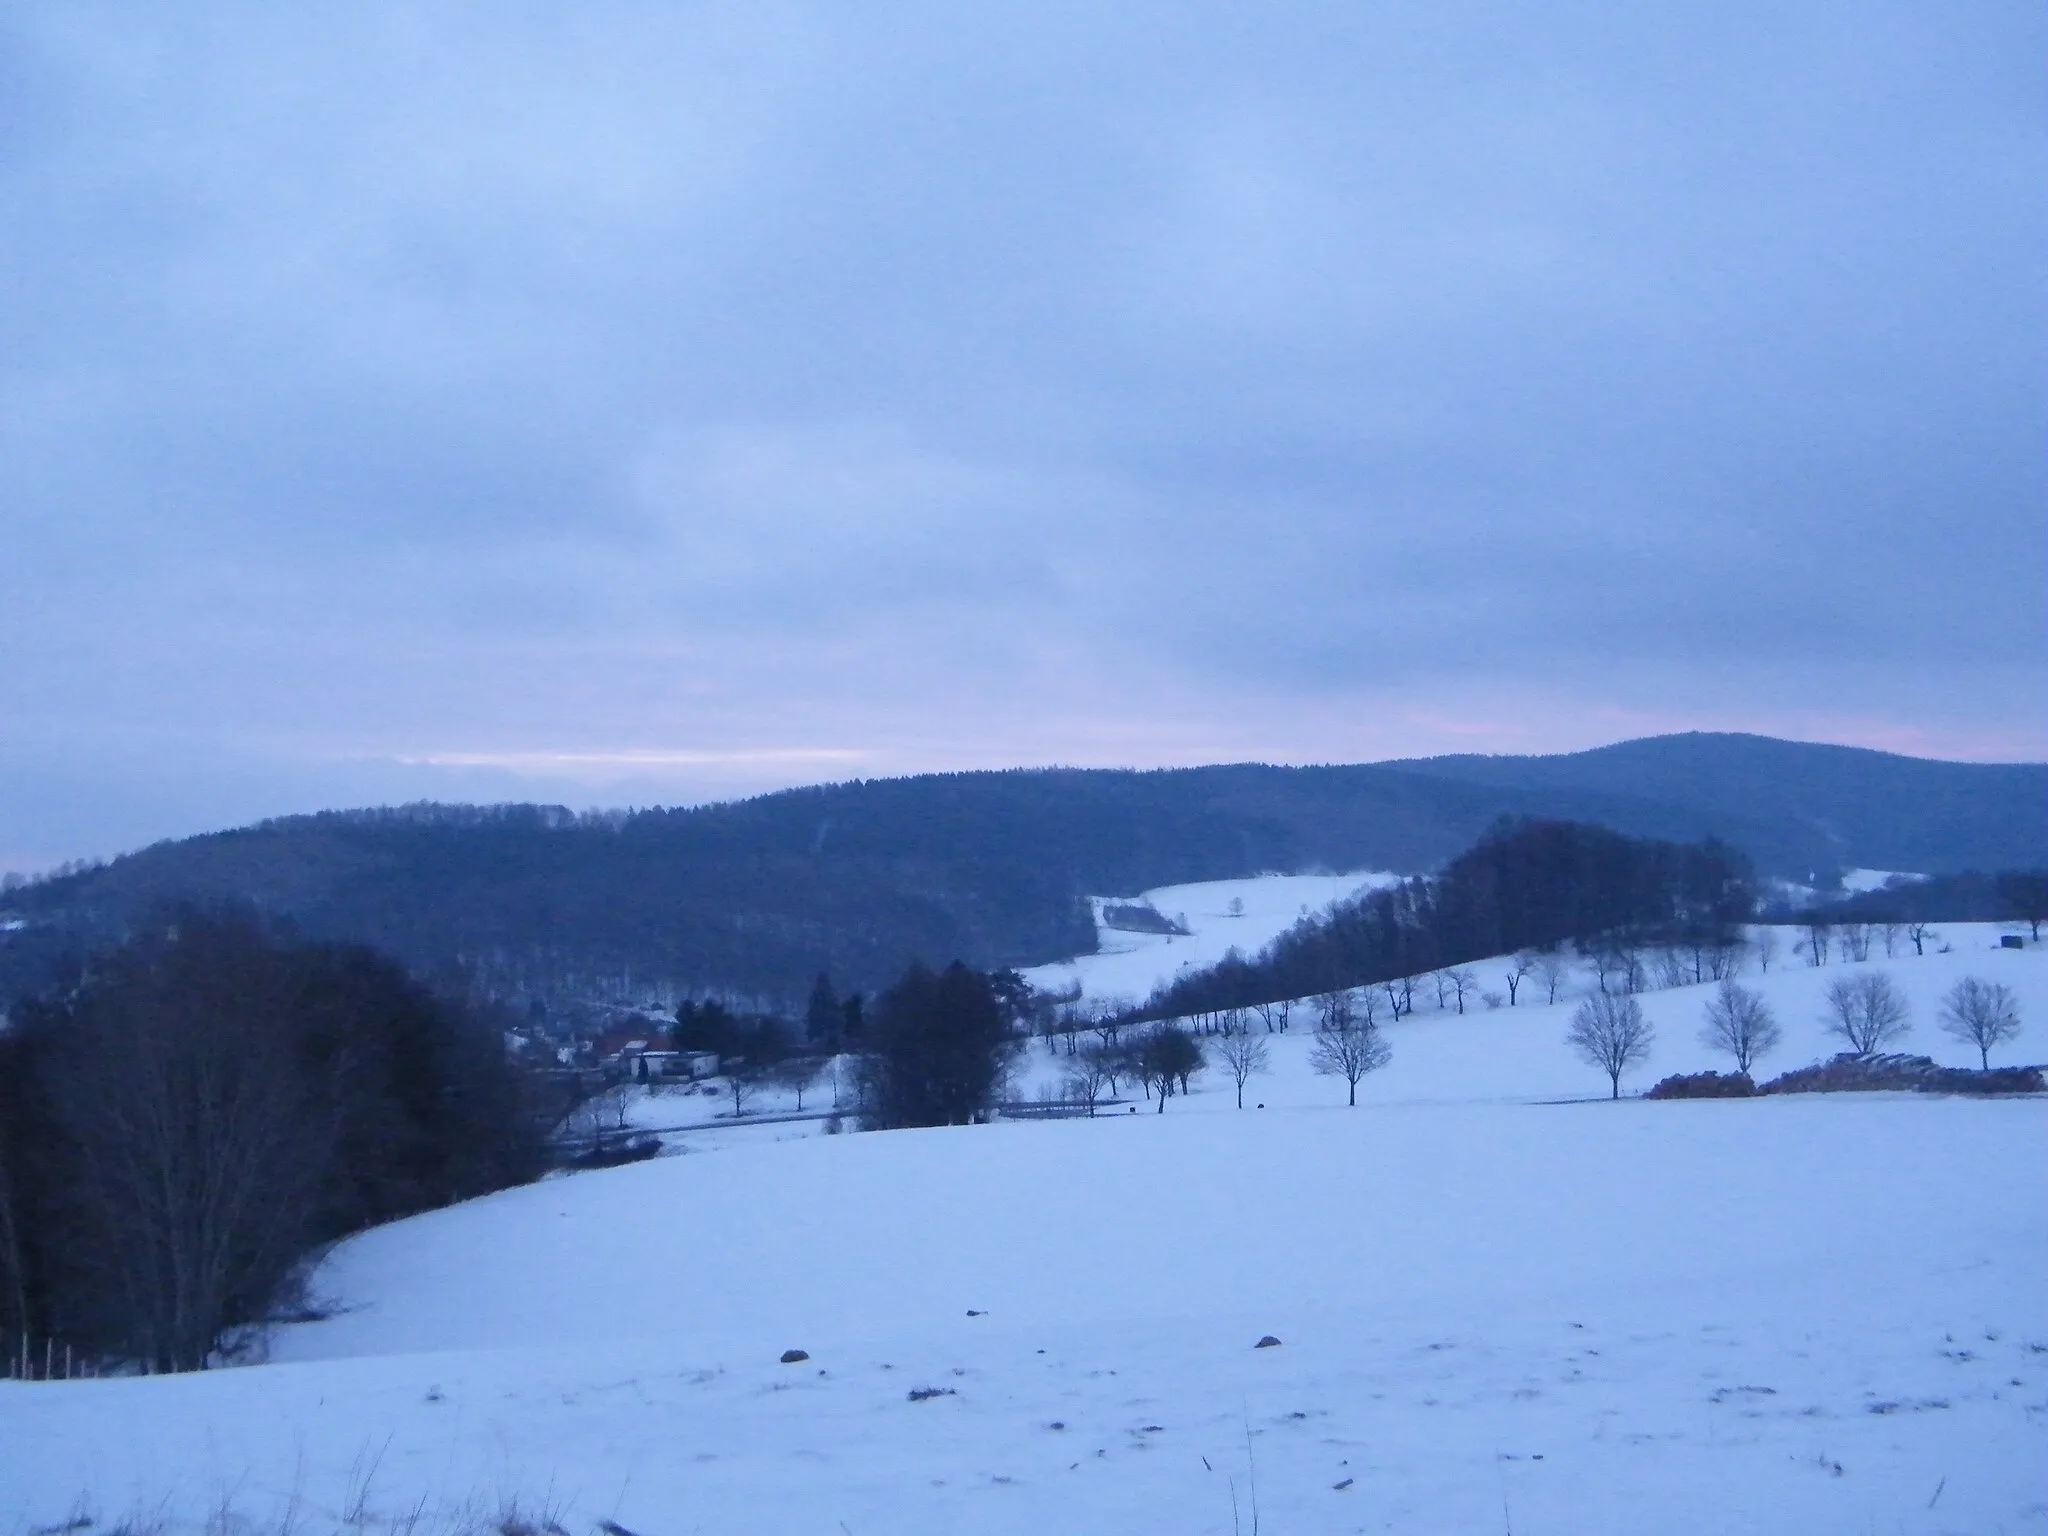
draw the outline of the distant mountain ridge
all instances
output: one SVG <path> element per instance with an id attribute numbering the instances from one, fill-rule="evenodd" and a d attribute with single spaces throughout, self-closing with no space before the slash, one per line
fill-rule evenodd
<path id="1" fill-rule="evenodd" d="M 1630 794 L 1690 807 L 1733 824 L 1766 808 L 1773 819 L 1796 823 L 1822 842 L 1833 864 L 1934 873 L 2040 865 L 2048 860 L 2048 765 L 1959 763 L 1920 759 L 1858 747 L 1794 742 L 1741 733 L 1687 733 L 1627 741 L 1576 753 L 1551 756 L 1453 756 L 1385 763 L 1381 766 L 1496 787 L 1564 789 Z"/>
<path id="2" fill-rule="evenodd" d="M 1693 735 L 1653 738 L 1556 757 L 1455 757 L 1319 768 L 1245 764 L 1166 770 L 1053 769 L 933 775 L 808 787 L 702 808 L 576 815 L 554 806 L 425 806 L 300 816 L 154 846 L 94 869 L 0 896 L 0 918 L 23 925 L 0 935 L 0 1000 L 47 979 L 63 953 L 108 940 L 167 899 L 243 900 L 291 920 L 312 937 L 367 941 L 426 973 L 457 966 L 502 995 L 727 991 L 795 1002 L 821 969 L 843 987 L 877 987 L 913 958 L 1027 965 L 1090 950 L 1095 933 L 1083 898 L 1270 871 L 1432 870 L 1469 845 L 1501 814 L 1591 820 L 1636 835 L 1687 841 L 1717 835 L 1749 854 L 1762 872 L 1806 880 L 1850 865 L 1927 871 L 2048 865 L 2048 766 L 1945 763 L 1757 737 Z"/>

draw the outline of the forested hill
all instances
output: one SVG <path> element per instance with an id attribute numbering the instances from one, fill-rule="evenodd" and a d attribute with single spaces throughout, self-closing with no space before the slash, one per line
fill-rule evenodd
<path id="1" fill-rule="evenodd" d="M 2048 865 L 2048 765 L 1947 763 L 1837 745 L 1801 743 L 1737 733 L 1690 733 L 1628 741 L 1579 753 L 1550 756 L 1454 756 L 1387 763 L 1385 767 L 1498 788 L 1626 793 L 1693 807 L 1710 816 L 1736 818 L 1760 811 L 1807 829 L 1842 866 L 1933 873 Z M 1790 873 L 1756 849 L 1751 853 L 1772 873 Z"/>
<path id="2" fill-rule="evenodd" d="M 1301 768 L 1242 765 L 1154 771 L 1023 770 L 846 783 L 691 809 L 576 815 L 555 807 L 415 807 L 302 816 L 170 843 L 0 897 L 0 999 L 45 980 L 59 954 L 112 938 L 167 898 L 239 898 L 295 920 L 309 937 L 365 940 L 428 972 L 458 961 L 498 992 L 605 992 L 630 981 L 796 999 L 823 968 L 842 986 L 870 988 L 894 976 L 909 957 L 1023 965 L 1088 950 L 1094 937 L 1081 897 L 1274 870 L 1433 869 L 1470 844 L 1502 813 L 1598 822 L 1624 832 L 1685 842 L 1718 835 L 1750 854 L 1761 872 L 1803 876 L 1840 865 L 1884 865 L 1896 848 L 1918 850 L 1908 869 L 2048 864 L 2048 768 L 1992 769 L 1920 761 L 1879 837 L 1807 814 L 1805 801 L 1764 781 L 1721 795 L 1710 767 L 1689 778 L 1677 764 L 1730 738 L 1677 737 L 1604 750 L 1647 752 L 1640 790 L 1618 769 L 1593 782 L 1485 782 L 1487 763 L 1534 766 L 1592 759 L 1453 759 L 1403 764 Z M 1853 753 L 1842 770 L 1844 803 L 1870 805 L 1903 759 Z M 1981 830 L 2002 815 L 2014 833 L 2009 853 L 1984 854 Z M 1794 758 L 1844 750 L 1767 742 Z M 1873 790 L 1852 779 L 1858 764 L 1873 767 Z"/>

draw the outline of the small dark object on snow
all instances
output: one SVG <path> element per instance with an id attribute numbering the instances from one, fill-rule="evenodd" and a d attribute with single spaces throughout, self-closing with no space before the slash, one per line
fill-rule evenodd
<path id="1" fill-rule="evenodd" d="M 598 1529 L 606 1536 L 636 1536 L 636 1533 L 609 1519 L 605 1519 L 598 1522 Z"/>
<path id="2" fill-rule="evenodd" d="M 977 1317 L 986 1315 L 985 1311 L 974 1309 L 968 1309 L 966 1313 L 967 1317 Z"/>
<path id="3" fill-rule="evenodd" d="M 1281 1341 L 1276 1337 L 1269 1334 L 1261 1337 L 1254 1346 L 1255 1350 L 1281 1346 Z"/>
<path id="4" fill-rule="evenodd" d="M 1052 1430 L 1059 1431 L 1065 1430 L 1066 1425 L 1063 1421 L 1051 1421 L 1047 1427 Z"/>
<path id="5" fill-rule="evenodd" d="M 1353 1485 L 1354 1479 L 1347 1477 L 1347 1478 L 1333 1485 L 1333 1491 L 1341 1491 L 1348 1488 Z"/>
<path id="6" fill-rule="evenodd" d="M 808 1352 L 800 1349 L 788 1349 L 780 1357 L 780 1363 L 791 1364 L 806 1361 L 810 1358 Z"/>
<path id="7" fill-rule="evenodd" d="M 923 1402 L 940 1396 L 957 1395 L 955 1389 L 948 1387 L 923 1387 L 910 1390 L 907 1395 L 908 1402 Z"/>

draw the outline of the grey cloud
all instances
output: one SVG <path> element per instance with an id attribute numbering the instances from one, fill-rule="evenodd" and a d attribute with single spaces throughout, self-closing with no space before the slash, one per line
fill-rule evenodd
<path id="1" fill-rule="evenodd" d="M 2042 16 L 2017 5 L 1060 7 L 367 5 L 320 13 L 223 3 L 158 14 L 82 4 L 17 6 L 0 25 L 0 688 L 1 746 L 103 763 L 105 740 L 157 732 L 174 778 L 225 752 L 257 805 L 268 773 L 312 801 L 349 792 L 348 755 L 833 748 L 891 765 L 1224 752 L 1326 756 L 1576 745 L 1639 725 L 1787 727 L 1969 753 L 2045 749 L 2013 699 L 2040 691 L 2044 376 Z"/>

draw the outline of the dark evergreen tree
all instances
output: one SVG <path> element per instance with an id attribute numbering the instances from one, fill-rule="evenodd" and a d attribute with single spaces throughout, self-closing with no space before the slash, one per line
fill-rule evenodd
<path id="1" fill-rule="evenodd" d="M 843 1008 L 835 995 L 828 974 L 821 972 L 815 979 L 807 1003 L 804 1021 L 805 1039 L 813 1048 L 833 1052 L 837 1051 L 845 1020 Z"/>
<path id="2" fill-rule="evenodd" d="M 865 1066 L 867 1125 L 875 1129 L 966 1124 L 982 1118 L 992 1105 L 1005 1057 L 1014 1040 L 988 977 L 956 961 L 940 973 L 916 962 L 876 1002 Z"/>
<path id="3" fill-rule="evenodd" d="M 715 999 L 686 1000 L 679 1005 L 670 1039 L 674 1049 L 688 1051 L 709 1051 L 723 1056 L 738 1054 L 742 1047 L 740 1023 L 722 1003 Z"/>

